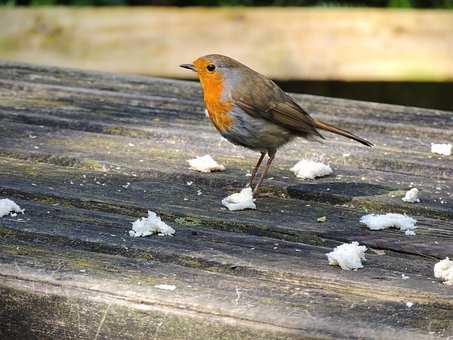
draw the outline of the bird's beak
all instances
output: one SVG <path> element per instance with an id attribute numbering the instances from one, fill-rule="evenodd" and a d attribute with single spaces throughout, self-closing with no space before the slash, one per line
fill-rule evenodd
<path id="1" fill-rule="evenodd" d="M 188 69 L 193 71 L 196 72 L 196 69 L 194 65 L 192 64 L 183 64 L 181 65 L 180 66 L 180 67 Z"/>

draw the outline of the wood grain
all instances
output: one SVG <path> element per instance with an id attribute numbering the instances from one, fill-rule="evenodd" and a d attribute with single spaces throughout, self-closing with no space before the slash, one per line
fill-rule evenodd
<path id="1" fill-rule="evenodd" d="M 324 144 L 309 144 L 298 139 L 279 152 L 255 211 L 230 212 L 221 207 L 220 199 L 244 186 L 256 154 L 224 142 L 205 118 L 198 85 L 184 82 L 1 62 L 0 73 L 0 196 L 11 198 L 27 211 L 21 216 L 0 218 L 0 338 L 21 337 L 55 338 L 206 339 L 385 338 L 420 339 L 450 336 L 453 332 L 453 290 L 433 278 L 433 265 L 440 259 L 453 255 L 452 158 L 430 154 L 430 142 L 446 142 L 452 140 L 451 112 L 359 102 L 311 96 L 294 96 L 311 114 L 351 129 L 377 144 L 372 150 L 330 135 Z M 397 230 L 369 231 L 358 222 L 366 212 L 404 212 L 418 219 L 417 235 L 409 238 Z M 356 240 L 369 248 L 364 269 L 349 272 L 327 265 L 326 255 L 335 245 Z M 177 231 L 174 237 L 129 238 L 128 232 L 132 222 L 149 210 L 155 211 Z M 321 159 L 333 166 L 335 175 L 312 181 L 297 180 L 288 169 L 302 157 Z M 185 160 L 208 153 L 226 165 L 226 172 L 203 174 L 190 171 Z M 421 189 L 421 204 L 406 204 L 400 199 L 411 185 Z M 157 289 L 158 284 L 175 284 L 174 292 Z M 327 216 L 326 223 L 317 223 L 317 217 Z"/>

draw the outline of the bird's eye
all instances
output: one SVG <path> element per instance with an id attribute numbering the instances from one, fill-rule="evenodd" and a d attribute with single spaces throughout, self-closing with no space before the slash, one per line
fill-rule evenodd
<path id="1" fill-rule="evenodd" d="M 213 72 L 215 69 L 216 68 L 214 64 L 211 64 L 207 65 L 207 70 L 211 72 Z"/>

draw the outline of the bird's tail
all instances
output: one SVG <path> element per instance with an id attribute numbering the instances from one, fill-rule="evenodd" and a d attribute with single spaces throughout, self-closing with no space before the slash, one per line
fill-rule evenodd
<path id="1" fill-rule="evenodd" d="M 366 140 L 347 131 L 321 121 L 317 119 L 314 119 L 316 128 L 334 133 L 354 140 L 358 142 L 367 146 L 372 147 L 373 145 L 372 143 Z"/>

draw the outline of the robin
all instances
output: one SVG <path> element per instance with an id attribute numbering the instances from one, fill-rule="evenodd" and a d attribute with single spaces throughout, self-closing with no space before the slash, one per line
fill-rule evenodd
<path id="1" fill-rule="evenodd" d="M 224 55 L 212 54 L 198 58 L 191 64 L 184 64 L 179 66 L 197 72 L 202 87 L 205 105 L 210 119 L 221 135 L 234 144 L 243 146 L 261 153 L 257 163 L 252 171 L 249 186 L 253 188 L 253 182 L 263 160 L 267 153 L 268 157 L 266 166 L 252 193 L 257 193 L 274 159 L 277 149 L 284 145 L 296 137 L 300 137 L 310 140 L 325 139 L 318 130 L 328 131 L 354 140 L 369 147 L 374 145 L 370 142 L 347 131 L 313 118 L 273 81 L 235 60 Z"/>

